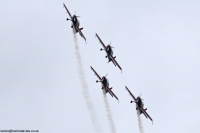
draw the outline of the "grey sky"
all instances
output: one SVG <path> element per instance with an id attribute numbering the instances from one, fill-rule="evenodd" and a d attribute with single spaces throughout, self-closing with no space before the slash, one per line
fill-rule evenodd
<path id="1" fill-rule="evenodd" d="M 106 115 L 100 83 L 96 84 L 96 78 L 90 68 L 91 65 L 102 76 L 107 74 L 114 93 L 118 96 L 120 103 L 107 95 L 116 129 L 117 133 L 139 132 L 135 105 L 130 103 L 131 98 L 125 89 L 125 85 L 130 89 L 135 96 L 142 94 L 144 101 L 144 106 L 148 108 L 147 111 L 154 121 L 154 125 L 142 115 L 141 117 L 143 122 L 144 132 L 155 133 L 167 133 L 171 132 L 186 133 L 191 132 L 196 133 L 200 132 L 200 102 L 200 44 L 200 1 L 177 1 L 137 1 L 133 0 L 119 1 L 92 0 L 84 1 L 42 1 L 37 0 L 33 1 L 11 1 L 1 0 L 0 5 L 0 106 L 0 129 L 37 129 L 44 133 L 66 132 L 71 133 L 83 132 L 90 133 L 94 132 L 88 111 L 82 94 L 82 90 L 79 81 L 77 69 L 72 31 L 70 27 L 72 23 L 65 21 L 68 16 L 62 4 L 65 3 L 71 14 L 75 13 L 80 16 L 80 26 L 84 28 L 83 33 L 87 39 L 88 45 L 78 34 L 77 37 L 85 73 L 86 80 L 90 91 L 91 96 L 102 132 L 106 133 L 110 131 Z M 107 63 L 106 54 L 100 51 L 101 45 L 95 37 L 96 32 L 105 44 L 112 42 L 114 53 L 117 57 L 116 59 L 122 68 L 123 73 L 111 63 Z"/>

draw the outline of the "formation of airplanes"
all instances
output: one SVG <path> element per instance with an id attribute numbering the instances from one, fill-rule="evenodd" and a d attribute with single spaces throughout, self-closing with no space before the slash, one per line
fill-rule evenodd
<path id="1" fill-rule="evenodd" d="M 116 56 L 113 56 L 113 52 L 112 48 L 115 48 L 111 46 L 111 43 L 106 46 L 100 38 L 96 32 L 96 36 L 103 47 L 103 48 L 100 49 L 100 51 L 105 50 L 106 54 L 106 56 L 104 57 L 108 58 L 108 62 L 112 62 L 115 66 L 115 67 L 117 66 L 122 72 L 122 69 L 116 60 Z M 147 112 L 146 113 L 147 108 L 144 109 L 144 104 L 143 99 L 139 95 L 136 99 L 129 89 L 125 86 L 126 89 L 129 93 L 133 99 L 134 100 L 130 102 L 133 103 L 133 101 L 136 105 L 136 110 L 139 111 L 139 114 L 144 114 L 144 116 L 148 119 L 150 119 L 153 123 L 153 119 L 149 116 Z M 111 86 L 109 89 L 109 81 L 106 74 L 106 76 L 104 76 L 100 77 L 98 73 L 96 72 L 92 66 L 91 65 L 91 69 L 97 77 L 99 79 L 95 81 L 98 82 L 96 83 L 101 82 L 102 86 L 102 88 L 101 88 L 105 93 L 109 93 L 112 97 L 115 97 L 118 101 L 118 97 L 113 93 L 112 88 Z M 75 32 L 74 34 L 79 33 L 82 38 L 86 41 L 86 39 L 81 30 L 84 28 L 79 28 L 80 24 L 79 20 L 76 18 L 80 16 L 72 15 L 74 16 L 72 16 L 64 3 L 63 4 L 63 5 L 67 12 L 70 18 L 71 19 L 67 18 L 66 21 L 71 20 L 72 22 L 71 28 L 73 28 Z"/>

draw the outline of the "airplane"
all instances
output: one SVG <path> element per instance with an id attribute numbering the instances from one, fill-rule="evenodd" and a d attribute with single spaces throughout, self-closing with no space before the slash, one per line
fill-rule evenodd
<path id="1" fill-rule="evenodd" d="M 72 25 L 71 28 L 75 28 L 74 29 L 76 33 L 79 32 L 80 36 L 84 38 L 86 42 L 86 39 L 82 32 L 80 31 L 84 28 L 79 28 L 80 23 L 78 19 L 76 18 L 81 16 L 72 15 L 74 16 L 72 16 L 67 8 L 63 2 L 63 5 L 65 8 L 71 19 L 68 18 L 66 19 L 67 21 L 70 20 L 72 21 Z"/>
<path id="2" fill-rule="evenodd" d="M 111 60 L 115 66 L 117 65 L 121 71 L 122 69 L 115 59 L 116 57 L 115 55 L 113 58 L 113 52 L 112 48 L 115 48 L 111 46 L 111 43 L 106 46 L 104 44 L 100 38 L 97 34 L 96 32 L 96 36 L 102 45 L 104 49 L 101 48 L 100 51 L 105 50 L 105 51 L 107 55 L 107 56 L 104 57 L 107 58 L 108 58 L 108 64 Z"/>
<path id="3" fill-rule="evenodd" d="M 134 101 L 131 101 L 131 103 L 135 102 L 136 104 L 136 110 L 138 110 L 141 115 L 143 113 L 147 119 L 148 117 L 153 123 L 153 119 L 149 116 L 147 112 L 146 113 L 147 107 L 146 109 L 142 108 L 144 107 L 144 104 L 142 100 L 143 100 L 140 95 L 139 97 L 138 95 L 137 100 L 134 96 L 126 86 L 125 87 L 126 89 L 132 97 Z"/>
<path id="4" fill-rule="evenodd" d="M 107 78 L 106 77 L 107 75 L 102 77 L 102 78 L 98 75 L 96 71 L 92 68 L 92 65 L 91 68 L 92 70 L 98 78 L 100 80 L 96 80 L 97 83 L 100 82 L 102 83 L 102 90 L 103 88 L 105 92 L 108 93 L 109 91 L 109 94 L 113 97 L 114 96 L 118 101 L 118 97 L 113 93 L 111 89 L 113 89 L 111 88 L 113 87 L 109 88 L 109 83 Z"/>

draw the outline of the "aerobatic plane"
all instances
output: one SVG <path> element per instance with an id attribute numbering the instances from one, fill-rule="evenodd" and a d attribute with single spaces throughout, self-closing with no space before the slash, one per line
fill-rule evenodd
<path id="1" fill-rule="evenodd" d="M 110 45 L 112 44 L 108 44 L 106 47 L 100 38 L 97 34 L 96 32 L 96 36 L 102 45 L 103 46 L 103 50 L 102 48 L 100 49 L 101 51 L 104 50 L 105 50 L 105 51 L 107 55 L 104 57 L 108 58 L 108 62 L 112 61 L 115 66 L 117 65 L 118 66 L 121 71 L 122 69 L 115 59 L 116 57 L 115 55 L 113 58 L 113 52 L 112 48 L 115 48 Z"/>
<path id="2" fill-rule="evenodd" d="M 105 93 L 106 93 L 110 92 L 109 93 L 113 98 L 113 96 L 118 100 L 117 96 L 113 93 L 111 89 L 113 89 L 111 88 L 113 87 L 109 88 L 109 82 L 107 78 L 106 77 L 107 75 L 102 77 L 102 78 L 98 75 L 96 71 L 91 67 L 92 70 L 95 74 L 99 80 L 96 80 L 97 83 L 100 82 L 102 83 L 102 90 L 103 88 Z"/>
<path id="3" fill-rule="evenodd" d="M 72 15 L 74 16 L 72 16 L 67 8 L 63 2 L 63 5 L 65 8 L 70 17 L 70 20 L 69 18 L 65 19 L 68 21 L 69 20 L 73 21 L 72 22 L 71 28 L 75 28 L 74 29 L 76 33 L 79 32 L 80 36 L 84 38 L 86 42 L 86 39 L 81 31 L 83 28 L 79 28 L 80 23 L 78 19 L 76 18 L 81 16 Z"/>
<path id="4" fill-rule="evenodd" d="M 142 108 L 144 107 L 144 104 L 142 100 L 144 100 L 140 97 L 142 96 L 138 96 L 136 99 L 134 96 L 126 86 L 125 87 L 126 89 L 129 93 L 133 99 L 135 101 L 131 101 L 131 103 L 135 102 L 136 104 L 136 110 L 138 110 L 141 115 L 143 113 L 144 114 L 146 118 L 149 118 L 153 123 L 153 119 L 149 116 L 147 112 L 146 113 L 147 107 L 146 109 Z"/>

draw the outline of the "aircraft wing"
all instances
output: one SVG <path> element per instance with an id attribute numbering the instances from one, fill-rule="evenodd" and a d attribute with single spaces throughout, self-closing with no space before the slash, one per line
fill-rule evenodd
<path id="1" fill-rule="evenodd" d="M 134 100 L 135 102 L 136 100 L 136 98 L 134 96 L 126 86 L 125 87 L 131 96 Z"/>
<path id="2" fill-rule="evenodd" d="M 98 78 L 99 80 L 103 80 L 101 78 L 93 68 L 91 67 L 92 70 Z"/>
<path id="3" fill-rule="evenodd" d="M 69 11 L 63 2 L 63 5 L 67 11 L 67 12 L 71 18 L 72 18 L 72 17 Z"/>
<path id="4" fill-rule="evenodd" d="M 122 69 L 113 56 L 110 54 L 112 61 L 113 59 L 113 63 L 114 63 L 118 66 L 121 71 Z"/>
<path id="5" fill-rule="evenodd" d="M 82 32 L 81 31 L 76 24 L 76 29 L 77 29 L 81 37 L 83 37 L 85 40 L 86 42 L 86 39 Z"/>
<path id="6" fill-rule="evenodd" d="M 118 98 L 107 85 L 106 87 L 107 89 L 111 95 L 112 96 L 114 96 L 118 101 Z"/>
<path id="7" fill-rule="evenodd" d="M 105 50 L 106 48 L 106 47 L 102 41 L 97 34 L 96 32 L 96 36 L 102 45 Z"/>
<path id="8" fill-rule="evenodd" d="M 151 120 L 153 123 L 153 120 L 148 114 L 145 109 L 144 110 L 141 106 L 140 108 L 145 116 Z"/>

